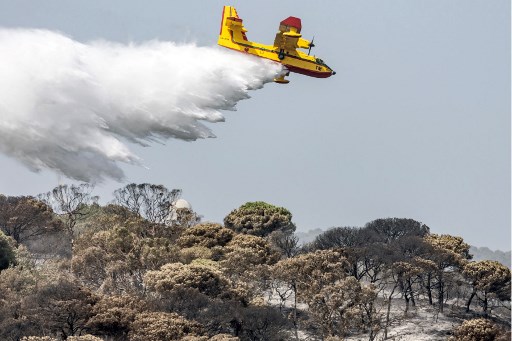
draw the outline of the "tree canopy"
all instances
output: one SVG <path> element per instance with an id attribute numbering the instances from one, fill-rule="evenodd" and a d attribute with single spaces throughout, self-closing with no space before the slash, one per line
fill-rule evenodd
<path id="1" fill-rule="evenodd" d="M 0 271 L 6 269 L 11 265 L 14 265 L 16 258 L 14 250 L 14 243 L 15 243 L 13 239 L 8 237 L 0 230 Z"/>
<path id="2" fill-rule="evenodd" d="M 415 322 L 434 337 L 451 334 L 453 340 L 502 340 L 510 329 L 510 269 L 495 261 L 472 261 L 468 244 L 459 236 L 432 234 L 427 226 L 413 219 L 399 218 L 377 219 L 359 227 L 336 227 L 324 232 L 308 245 L 300 245 L 290 213 L 287 209 L 262 202 L 249 202 L 227 214 L 224 223 L 199 222 L 194 211 L 175 213 L 170 202 L 182 193 L 169 191 L 161 185 L 131 184 L 117 191 L 117 202 L 102 206 L 96 203 L 91 186 L 59 186 L 47 197 L 57 202 L 44 202 L 31 197 L 0 197 L 0 290 L 0 341 L 100 341 L 176 340 L 191 341 L 253 341 L 366 339 L 370 341 L 403 337 Z M 418 319 L 428 315 L 428 328 Z M 452 329 L 447 320 L 456 325 L 463 320 L 469 320 Z M 66 252 L 55 252 L 56 246 L 65 248 Z"/>
<path id="3" fill-rule="evenodd" d="M 39 236 L 60 230 L 63 227 L 61 221 L 57 219 L 51 207 L 45 203 L 30 196 L 5 196 L 0 194 L 0 230 L 8 236 L 12 237 L 18 243 L 22 243 Z"/>
<path id="4" fill-rule="evenodd" d="M 261 201 L 256 202 L 248 202 L 228 214 L 224 219 L 225 228 L 226 227 L 235 231 L 235 232 L 260 236 L 268 236 L 273 232 L 279 230 L 289 232 L 295 231 L 295 226 L 292 222 L 292 214 L 287 209 L 269 204 Z"/>

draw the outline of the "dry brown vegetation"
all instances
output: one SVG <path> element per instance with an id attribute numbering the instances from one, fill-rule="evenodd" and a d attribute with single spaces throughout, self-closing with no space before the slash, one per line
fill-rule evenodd
<path id="1" fill-rule="evenodd" d="M 450 318 L 455 327 L 444 335 L 432 335 L 432 340 L 504 340 L 510 337 L 510 269 L 495 261 L 472 261 L 468 245 L 461 237 L 433 234 L 427 226 L 412 219 L 390 218 L 373 220 L 363 227 L 337 227 L 322 233 L 312 243 L 300 246 L 294 234 L 295 227 L 289 210 L 262 202 L 247 203 L 229 213 L 223 224 L 200 222 L 197 214 L 189 210 L 171 208 L 181 191 L 150 184 L 130 184 L 116 191 L 114 204 L 99 206 L 90 186 L 61 186 L 37 198 L 0 196 L 0 340 L 24 341 L 165 340 L 227 341 L 244 340 L 341 340 L 346 338 L 364 340 L 382 340 L 396 337 L 396 327 L 424 309 L 438 316 Z"/>

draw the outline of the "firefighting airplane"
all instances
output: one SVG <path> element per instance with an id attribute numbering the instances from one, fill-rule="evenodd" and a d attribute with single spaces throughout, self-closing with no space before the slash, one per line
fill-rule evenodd
<path id="1" fill-rule="evenodd" d="M 245 28 L 234 7 L 230 6 L 224 6 L 219 38 L 218 45 L 238 51 L 248 53 L 263 58 L 269 59 L 282 64 L 286 69 L 287 73 L 274 79 L 275 82 L 283 84 L 290 83 L 284 77 L 289 75 L 289 72 L 294 72 L 317 78 L 327 78 L 336 73 L 320 59 L 310 55 L 311 48 L 315 46 L 312 41 L 301 38 L 301 19 L 294 17 L 289 17 L 281 22 L 279 27 L 279 31 L 276 35 L 273 45 L 265 45 L 249 41 L 246 36 L 247 29 Z M 309 49 L 308 53 L 301 52 L 296 48 Z"/>

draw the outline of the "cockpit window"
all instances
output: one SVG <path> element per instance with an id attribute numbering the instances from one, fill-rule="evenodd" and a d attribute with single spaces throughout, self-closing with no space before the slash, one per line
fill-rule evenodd
<path id="1" fill-rule="evenodd" d="M 327 68 L 328 69 L 332 71 L 332 69 L 325 63 L 324 63 L 322 59 L 318 58 L 316 58 L 316 63 Z"/>

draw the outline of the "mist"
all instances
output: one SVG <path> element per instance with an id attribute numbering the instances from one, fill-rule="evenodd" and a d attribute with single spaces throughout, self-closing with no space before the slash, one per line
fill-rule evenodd
<path id="1" fill-rule="evenodd" d="M 199 47 L 192 44 L 180 45 L 172 42 L 154 41 L 128 45 L 105 41 L 81 43 L 59 33 L 45 30 L 0 29 L 0 152 L 16 159 L 33 171 L 48 169 L 75 180 L 97 183 L 107 178 L 122 181 L 125 176 L 121 167 L 122 163 L 142 165 L 141 158 L 130 150 L 130 144 L 134 143 L 146 146 L 172 138 L 191 141 L 215 136 L 208 124 L 225 120 L 221 110 L 235 110 L 238 101 L 249 98 L 249 91 L 259 89 L 282 71 L 279 65 L 259 58 L 214 47 Z"/>

